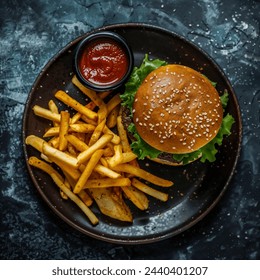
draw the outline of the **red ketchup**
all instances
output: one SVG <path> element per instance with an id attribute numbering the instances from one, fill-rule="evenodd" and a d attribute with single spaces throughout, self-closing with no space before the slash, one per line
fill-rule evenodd
<path id="1" fill-rule="evenodd" d="M 114 83 L 122 79 L 126 73 L 128 69 L 128 59 L 126 54 L 123 48 L 116 42 L 112 40 L 108 39 L 99 39 L 94 41 L 89 43 L 89 44 L 84 51 L 80 59 L 79 64 L 80 71 L 84 78 L 90 82 L 94 84 L 101 85 L 109 85 Z"/>

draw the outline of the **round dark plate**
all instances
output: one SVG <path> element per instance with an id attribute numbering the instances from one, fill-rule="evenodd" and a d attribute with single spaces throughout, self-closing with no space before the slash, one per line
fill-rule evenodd
<path id="1" fill-rule="evenodd" d="M 83 233 L 95 238 L 110 242 L 124 244 L 136 244 L 153 242 L 164 239 L 184 231 L 202 219 L 217 203 L 228 186 L 235 169 L 240 151 L 242 128 L 239 106 L 233 90 L 228 80 L 216 63 L 203 51 L 175 33 L 153 26 L 142 24 L 131 23 L 107 26 L 90 32 L 88 34 L 98 31 L 108 30 L 116 32 L 124 37 L 132 48 L 136 65 L 139 65 L 147 52 L 150 58 L 159 58 L 165 60 L 169 63 L 178 63 L 189 66 L 200 71 L 213 81 L 217 82 L 217 89 L 221 95 L 224 90 L 228 90 L 230 99 L 226 111 L 233 115 L 235 122 L 232 128 L 232 134 L 225 138 L 214 163 L 202 163 L 198 161 L 182 167 L 171 167 L 162 165 L 146 160 L 140 163 L 142 167 L 157 175 L 174 181 L 174 187 L 168 189 L 170 200 L 164 203 L 149 197 L 150 206 L 148 211 L 141 211 L 130 205 L 134 218 L 133 224 L 116 221 L 102 215 L 94 205 L 93 209 L 100 221 L 97 226 L 92 226 L 86 217 L 76 205 L 70 201 L 65 201 L 61 199 L 58 189 L 48 175 L 28 165 L 29 173 L 38 191 L 54 212 L 70 225 Z M 80 100 L 84 98 L 71 83 L 71 78 L 74 73 L 73 64 L 74 51 L 79 41 L 84 38 L 87 34 L 76 39 L 61 50 L 43 69 L 33 85 L 26 104 L 23 121 L 23 141 L 29 134 L 42 135 L 49 122 L 38 117 L 33 114 L 32 107 L 37 104 L 47 108 L 49 100 L 54 98 L 54 93 L 59 89 L 67 91 L 73 96 Z M 24 145 L 24 149 L 26 161 L 32 155 L 39 156 L 39 153 L 29 146 Z"/>

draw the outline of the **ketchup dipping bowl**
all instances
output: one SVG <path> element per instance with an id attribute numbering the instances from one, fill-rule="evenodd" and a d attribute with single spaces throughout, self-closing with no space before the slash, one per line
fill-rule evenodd
<path id="1" fill-rule="evenodd" d="M 95 91 L 102 91 L 113 90 L 119 87 L 125 83 L 132 71 L 133 65 L 133 53 L 123 37 L 113 32 L 99 32 L 90 35 L 83 39 L 79 44 L 76 50 L 75 59 L 75 64 L 76 76 L 83 85 Z"/>

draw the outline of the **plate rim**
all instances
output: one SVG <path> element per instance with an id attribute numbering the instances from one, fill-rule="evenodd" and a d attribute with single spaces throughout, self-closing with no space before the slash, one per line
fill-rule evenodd
<path id="1" fill-rule="evenodd" d="M 122 23 L 107 25 L 93 29 L 77 37 L 68 43 L 57 52 L 42 68 L 36 78 L 30 90 L 25 103 L 22 121 L 22 142 L 26 165 L 28 172 L 33 183 L 40 195 L 55 214 L 73 228 L 86 235 L 99 240 L 109 242 L 109 243 L 130 245 L 139 244 L 146 244 L 163 240 L 177 235 L 192 227 L 209 214 L 223 196 L 231 182 L 241 153 L 242 137 L 242 121 L 241 112 L 238 100 L 234 90 L 228 78 L 219 65 L 209 54 L 191 41 L 180 35 L 168 29 L 155 25 L 144 23 L 137 23 L 131 22 L 129 23 Z M 123 28 L 137 28 L 146 30 L 154 30 L 158 32 L 162 32 L 173 37 L 176 37 L 181 40 L 186 44 L 190 45 L 201 53 L 211 62 L 231 89 L 235 107 L 237 112 L 238 120 L 238 145 L 235 158 L 231 171 L 225 184 L 218 195 L 209 206 L 206 210 L 205 210 L 197 217 L 180 228 L 153 238 L 154 237 L 147 237 L 140 236 L 132 238 L 128 238 L 120 236 L 111 237 L 111 234 L 108 236 L 92 232 L 87 229 L 84 229 L 72 221 L 65 215 L 56 208 L 52 204 L 48 199 L 43 190 L 38 186 L 38 182 L 33 174 L 31 167 L 28 163 L 27 145 L 25 144 L 26 132 L 25 130 L 28 111 L 32 108 L 29 108 L 28 103 L 30 103 L 34 90 L 44 74 L 53 63 L 63 54 L 68 51 L 71 46 L 77 44 L 82 39 L 88 35 L 96 32 L 114 29 L 121 29 Z"/>

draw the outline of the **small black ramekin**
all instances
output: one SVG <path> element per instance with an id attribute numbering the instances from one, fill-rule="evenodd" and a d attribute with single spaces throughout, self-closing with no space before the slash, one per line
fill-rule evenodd
<path id="1" fill-rule="evenodd" d="M 80 41 L 76 49 L 75 56 L 74 64 L 75 68 L 75 73 L 79 81 L 85 86 L 93 90 L 98 91 L 105 91 L 117 89 L 125 83 L 129 77 L 132 71 L 134 62 L 132 50 L 123 37 L 116 33 L 108 31 L 100 32 L 91 34 Z M 113 83 L 109 84 L 97 84 L 90 81 L 85 78 L 82 74 L 79 67 L 79 62 L 82 55 L 84 51 L 88 44 L 96 40 L 100 40 L 107 39 L 116 43 L 123 49 L 127 57 L 128 61 L 128 68 L 124 76 L 119 80 Z"/>

